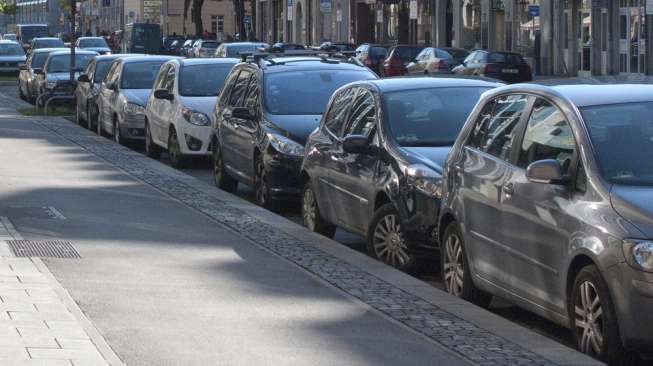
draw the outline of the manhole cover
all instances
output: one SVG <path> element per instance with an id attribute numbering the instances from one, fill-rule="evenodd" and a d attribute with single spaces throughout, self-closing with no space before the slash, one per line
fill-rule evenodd
<path id="1" fill-rule="evenodd" d="M 43 241 L 21 240 L 9 240 L 7 243 L 17 257 L 42 257 L 65 258 L 81 258 L 81 257 L 70 241 L 51 240 Z"/>

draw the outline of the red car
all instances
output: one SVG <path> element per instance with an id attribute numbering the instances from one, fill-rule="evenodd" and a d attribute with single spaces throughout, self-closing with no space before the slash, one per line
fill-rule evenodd
<path id="1" fill-rule="evenodd" d="M 407 74 L 406 65 L 412 61 L 424 48 L 424 46 L 410 45 L 396 45 L 389 49 L 387 58 L 383 62 L 381 68 L 381 76 L 401 76 Z"/>

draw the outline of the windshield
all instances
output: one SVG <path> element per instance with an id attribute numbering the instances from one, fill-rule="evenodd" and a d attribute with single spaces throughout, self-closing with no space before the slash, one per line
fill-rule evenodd
<path id="1" fill-rule="evenodd" d="M 42 48 L 51 48 L 64 47 L 64 43 L 59 39 L 40 39 L 35 42 L 35 49 Z"/>
<path id="2" fill-rule="evenodd" d="M 638 102 L 632 103 L 592 106 L 581 108 L 599 164 L 602 176 L 608 181 L 615 184 L 640 185 L 653 185 L 653 160 L 647 158 L 653 154 L 653 102 Z"/>
<path id="3" fill-rule="evenodd" d="M 104 39 L 100 38 L 92 38 L 88 39 L 80 39 L 79 43 L 79 47 L 81 48 L 92 47 L 108 47 L 107 44 Z"/>
<path id="4" fill-rule="evenodd" d="M 14 34 L 5 34 L 4 36 L 3 34 L 3 39 L 7 40 L 11 40 L 15 41 L 17 40 L 17 36 Z"/>
<path id="5" fill-rule="evenodd" d="M 353 81 L 375 79 L 375 75 L 368 71 L 320 70 L 313 70 L 309 71 L 293 71 L 278 73 L 266 74 L 265 89 L 265 102 L 267 111 L 272 114 L 291 115 L 314 115 L 323 113 L 327 103 L 333 92 L 340 87 Z"/>
<path id="6" fill-rule="evenodd" d="M 394 138 L 401 146 L 452 146 L 467 118 L 483 92 L 490 89 L 486 87 L 444 87 L 436 88 L 397 91 L 385 94 L 383 98 L 385 117 Z"/>
<path id="7" fill-rule="evenodd" d="M 62 54 L 50 57 L 46 71 L 49 73 L 53 73 L 70 72 L 70 54 Z M 83 71 L 91 60 L 95 57 L 95 54 L 75 54 L 75 71 Z"/>
<path id="8" fill-rule="evenodd" d="M 224 83 L 227 76 L 235 63 L 233 64 L 217 64 L 191 65 L 182 67 L 179 79 L 179 93 L 183 96 L 203 97 L 212 96 L 217 96 Z"/>
<path id="9" fill-rule="evenodd" d="M 150 89 L 153 87 L 154 81 L 158 73 L 161 66 L 166 60 L 162 60 L 160 61 L 153 61 L 130 63 L 125 64 L 123 68 L 121 86 L 122 89 Z"/>
<path id="10" fill-rule="evenodd" d="M 237 57 L 239 56 L 241 52 L 253 52 L 257 50 L 261 47 L 265 47 L 267 45 L 263 44 L 253 44 L 251 45 L 233 45 L 227 46 L 227 53 L 226 57 L 231 58 Z"/>
<path id="11" fill-rule="evenodd" d="M 106 75 L 113 60 L 103 60 L 101 61 L 97 61 L 96 63 L 94 77 L 94 82 L 98 83 L 103 80 Z"/>
<path id="12" fill-rule="evenodd" d="M 30 42 L 33 38 L 38 37 L 48 37 L 48 31 L 47 26 L 21 26 L 20 28 L 21 38 L 23 43 Z"/>
<path id="13" fill-rule="evenodd" d="M 0 56 L 20 56 L 24 55 L 24 52 L 22 48 L 17 44 L 0 44 Z"/>

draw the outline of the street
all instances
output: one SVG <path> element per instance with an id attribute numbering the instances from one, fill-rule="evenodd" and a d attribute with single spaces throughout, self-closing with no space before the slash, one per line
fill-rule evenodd
<path id="1" fill-rule="evenodd" d="M 14 109 L 24 104 L 3 88 L 0 92 L 0 150 L 3 156 L 0 216 L 8 218 L 22 238 L 29 240 L 71 240 L 81 259 L 42 259 L 45 264 L 121 361 L 129 365 L 284 364 L 412 365 L 527 364 L 541 365 L 592 364 L 596 362 L 568 348 L 441 292 L 435 274 L 424 274 L 429 286 L 349 249 L 362 250 L 362 240 L 340 230 L 335 239 L 346 245 L 341 247 L 294 224 L 299 218 L 295 207 L 283 212 L 291 221 L 213 188 L 204 162 L 179 172 L 57 117 L 21 117 Z M 503 303 L 492 310 L 556 339 L 557 331 L 549 324 Z M 7 364 L 25 364 L 12 359 L 7 347 L 0 347 L 0 359 Z M 85 360 L 59 354 L 50 357 L 82 365 Z M 251 200 L 251 192 L 240 190 L 238 195 Z M 90 356 L 86 361 L 104 364 Z M 12 327 L 11 320 L 4 321 L 6 327 Z"/>

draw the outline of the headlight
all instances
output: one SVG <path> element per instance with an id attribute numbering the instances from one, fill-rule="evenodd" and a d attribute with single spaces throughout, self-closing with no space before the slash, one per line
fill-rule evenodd
<path id="1" fill-rule="evenodd" d="M 414 164 L 405 168 L 404 171 L 407 177 L 407 181 L 408 185 L 413 187 L 417 190 L 431 197 L 440 198 L 442 193 L 441 188 L 441 175 L 423 164 Z"/>
<path id="2" fill-rule="evenodd" d="M 125 113 L 132 114 L 142 114 L 146 111 L 144 107 L 137 104 L 131 103 L 126 103 L 124 109 Z"/>
<path id="3" fill-rule="evenodd" d="M 186 121 L 192 124 L 200 126 L 206 126 L 210 125 L 210 120 L 207 115 L 203 113 L 194 111 L 190 109 L 184 107 L 182 110 L 182 114 Z"/>
<path id="4" fill-rule="evenodd" d="M 285 137 L 276 134 L 268 133 L 267 136 L 270 143 L 278 152 L 289 155 L 298 156 L 304 156 L 304 147 L 301 145 Z"/>
<path id="5" fill-rule="evenodd" d="M 653 272 L 653 241 L 632 239 L 625 239 L 622 246 L 626 260 L 630 265 L 638 269 L 650 272 Z"/>

